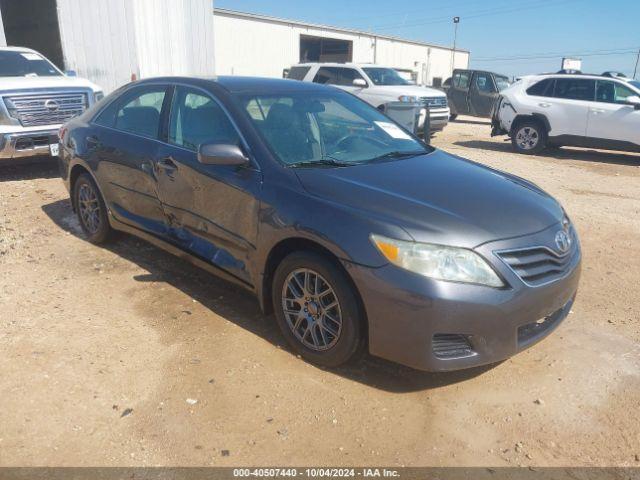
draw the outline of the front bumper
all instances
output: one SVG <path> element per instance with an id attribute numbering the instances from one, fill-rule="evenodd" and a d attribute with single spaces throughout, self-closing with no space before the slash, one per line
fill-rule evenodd
<path id="1" fill-rule="evenodd" d="M 447 125 L 449 121 L 450 111 L 448 108 L 444 109 L 435 109 L 431 108 L 430 111 L 430 125 L 432 131 L 439 131 L 443 129 Z"/>
<path id="2" fill-rule="evenodd" d="M 363 299 L 369 324 L 369 350 L 371 354 L 421 370 L 442 371 L 461 369 L 494 363 L 508 358 L 540 341 L 553 331 L 569 313 L 577 292 L 581 268 L 580 248 L 565 277 L 537 288 L 528 286 L 505 264 L 494 253 L 509 248 L 529 247 L 536 238 L 525 238 L 487 244 L 475 249 L 491 262 L 508 284 L 507 288 L 499 289 L 482 286 L 433 280 L 390 265 L 378 268 L 349 265 L 349 271 Z M 467 342 L 468 349 L 460 346 L 460 338 Z M 460 347 L 457 354 L 451 345 Z M 443 347 L 449 354 L 442 356 Z"/>
<path id="3" fill-rule="evenodd" d="M 48 128 L 50 129 L 39 130 L 4 133 L 0 134 L 0 161 L 4 160 L 19 159 L 50 155 L 50 145 L 58 143 L 58 128 Z"/>

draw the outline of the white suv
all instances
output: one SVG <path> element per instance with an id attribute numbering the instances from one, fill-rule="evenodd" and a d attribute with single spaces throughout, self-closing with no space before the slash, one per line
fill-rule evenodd
<path id="1" fill-rule="evenodd" d="M 492 116 L 492 135 L 506 134 L 510 136 L 515 150 L 522 153 L 536 154 L 548 146 L 572 146 L 631 151 L 640 151 L 640 82 L 620 77 L 589 75 L 551 74 L 525 77 L 502 92 Z"/>
<path id="2" fill-rule="evenodd" d="M 373 64 L 308 63 L 294 66 L 290 69 L 287 78 L 336 86 L 349 92 L 359 97 L 377 108 L 381 108 L 384 104 L 392 102 L 418 102 L 428 106 L 430 113 L 430 125 L 431 131 L 441 130 L 447 125 L 450 113 L 446 93 L 433 88 L 416 86 L 403 78 L 395 69 L 378 66 Z M 420 117 L 419 128 L 423 127 L 425 117 Z"/>

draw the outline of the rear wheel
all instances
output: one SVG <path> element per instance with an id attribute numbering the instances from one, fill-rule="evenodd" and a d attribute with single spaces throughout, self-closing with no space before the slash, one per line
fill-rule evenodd
<path id="1" fill-rule="evenodd" d="M 81 227 L 89 242 L 96 244 L 106 243 L 113 238 L 113 230 L 109 224 L 106 206 L 99 190 L 92 177 L 88 174 L 84 173 L 78 177 L 74 185 L 73 193 L 74 202 Z"/>
<path id="2" fill-rule="evenodd" d="M 310 362 L 329 367 L 335 367 L 345 363 L 354 357 L 360 351 L 363 344 L 362 335 L 363 315 L 355 291 L 343 272 L 335 265 L 324 257 L 314 252 L 295 252 L 284 259 L 275 272 L 272 289 L 272 299 L 278 324 L 284 336 L 293 349 Z"/>
<path id="3" fill-rule="evenodd" d="M 517 152 L 525 154 L 536 154 L 540 152 L 546 147 L 547 141 L 547 134 L 546 130 L 539 122 L 533 121 L 524 121 L 515 128 L 511 139 L 513 147 Z"/>

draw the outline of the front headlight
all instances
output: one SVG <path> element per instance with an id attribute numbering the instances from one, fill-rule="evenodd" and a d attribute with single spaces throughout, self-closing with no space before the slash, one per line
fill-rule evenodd
<path id="1" fill-rule="evenodd" d="M 399 97 L 398 100 L 403 103 L 417 103 L 419 102 L 419 98 L 415 96 L 411 96 L 403 95 Z"/>
<path id="2" fill-rule="evenodd" d="M 371 240 L 385 257 L 392 263 L 402 268 L 424 276 L 439 280 L 479 284 L 494 287 L 503 287 L 504 283 L 495 272 L 481 256 L 469 249 L 439 245 L 404 241 L 391 239 L 379 235 L 371 234 Z"/>

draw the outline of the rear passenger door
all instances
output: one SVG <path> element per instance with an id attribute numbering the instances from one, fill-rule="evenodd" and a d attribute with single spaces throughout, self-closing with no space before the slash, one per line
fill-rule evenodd
<path id="1" fill-rule="evenodd" d="M 165 214 L 170 237 L 174 243 L 242 280 L 249 282 L 248 257 L 256 245 L 259 203 L 258 198 L 262 182 L 261 172 L 255 166 L 204 165 L 198 161 L 197 152 L 201 144 L 232 144 L 244 147 L 240 135 L 222 106 L 211 94 L 202 90 L 184 86 L 176 86 L 168 120 L 166 140 L 157 153 L 157 173 L 159 194 Z"/>
<path id="2" fill-rule="evenodd" d="M 546 116 L 551 126 L 550 136 L 569 135 L 577 137 L 586 137 L 589 108 L 595 98 L 595 80 L 591 79 L 571 78 L 556 78 L 552 98 L 542 98 L 537 103 L 537 111 Z"/>
<path id="3" fill-rule="evenodd" d="M 153 170 L 153 163 L 158 147 L 161 122 L 167 104 L 167 85 L 143 85 L 129 90 L 103 110 L 94 121 L 92 135 L 87 138 L 88 148 L 91 156 L 98 164 L 96 175 L 109 208 L 117 219 L 125 223 L 163 236 L 165 227 L 164 216 L 157 193 L 157 185 Z"/>

